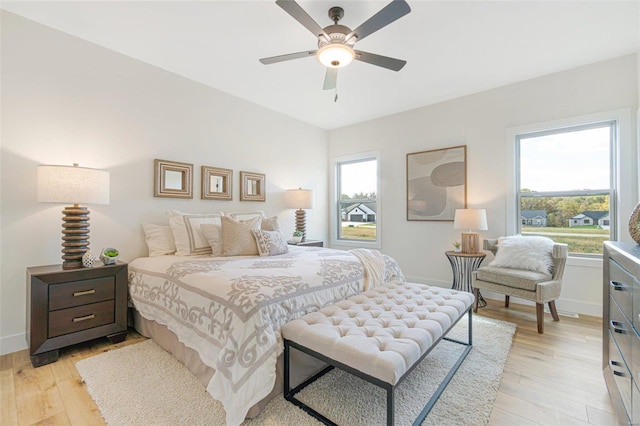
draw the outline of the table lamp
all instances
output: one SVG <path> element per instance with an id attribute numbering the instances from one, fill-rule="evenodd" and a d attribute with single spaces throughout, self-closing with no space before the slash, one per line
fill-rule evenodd
<path id="1" fill-rule="evenodd" d="M 297 188 L 299 189 L 291 189 L 286 191 L 286 204 L 288 208 L 296 209 L 296 231 L 301 231 L 303 235 L 302 241 L 305 241 L 306 237 L 306 214 L 305 209 L 313 209 L 314 202 L 313 191 L 308 189 Z"/>
<path id="2" fill-rule="evenodd" d="M 109 204 L 110 187 L 109 172 L 90 168 L 78 167 L 78 163 L 71 166 L 49 165 L 38 165 L 37 180 L 37 198 L 39 202 L 69 203 L 74 205 L 65 207 L 63 211 L 62 236 L 63 269 L 82 268 L 82 256 L 88 250 L 89 242 L 89 210 L 85 207 L 80 207 L 79 204 Z"/>
<path id="3" fill-rule="evenodd" d="M 477 232 L 472 232 L 475 230 L 483 231 L 488 229 L 485 209 L 456 209 L 454 219 L 454 229 L 465 229 L 469 232 L 462 232 L 461 235 L 462 248 L 461 249 L 462 253 L 468 254 L 479 253 L 480 249 L 479 244 L 479 236 Z"/>

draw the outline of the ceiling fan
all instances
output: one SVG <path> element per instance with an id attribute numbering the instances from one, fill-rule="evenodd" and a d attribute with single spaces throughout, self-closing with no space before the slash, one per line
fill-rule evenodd
<path id="1" fill-rule="evenodd" d="M 344 10 L 340 7 L 330 7 L 328 14 L 334 24 L 321 28 L 295 0 L 276 0 L 277 4 L 318 38 L 318 49 L 263 58 L 259 61 L 265 65 L 290 60 L 312 56 L 316 56 L 326 68 L 323 90 L 336 89 L 338 69 L 350 64 L 354 59 L 395 71 L 402 69 L 406 61 L 354 49 L 355 44 L 370 35 L 409 13 L 411 9 L 405 0 L 394 0 L 354 30 L 337 23 L 344 15 Z"/>

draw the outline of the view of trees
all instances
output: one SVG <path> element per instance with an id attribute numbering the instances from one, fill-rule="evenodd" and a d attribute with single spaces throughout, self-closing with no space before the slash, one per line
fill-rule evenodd
<path id="1" fill-rule="evenodd" d="M 356 193 L 350 196 L 342 193 L 340 199 L 343 200 L 356 200 L 360 201 L 367 200 L 375 200 L 376 198 L 376 193 L 374 192 L 359 192 L 361 193 Z"/>
<path id="2" fill-rule="evenodd" d="M 547 227 L 568 227 L 570 218 L 584 211 L 609 211 L 609 195 L 595 195 L 593 196 L 578 196 L 556 197 L 521 197 L 521 210 L 544 210 L 547 214 Z M 523 192 L 532 192 L 527 190 L 523 190 Z"/>

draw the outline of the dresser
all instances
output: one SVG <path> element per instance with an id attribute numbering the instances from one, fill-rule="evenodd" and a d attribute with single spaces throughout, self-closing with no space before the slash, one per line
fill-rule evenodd
<path id="1" fill-rule="evenodd" d="M 128 268 L 126 263 L 116 264 L 92 268 L 62 269 L 61 265 L 44 266 L 27 268 L 27 325 L 26 329 L 30 358 L 34 367 L 57 361 L 60 348 L 106 336 L 114 343 L 125 340 L 127 330 L 127 292 Z"/>
<path id="2" fill-rule="evenodd" d="M 624 242 L 604 242 L 603 271 L 603 373 L 620 425 L 640 424 L 640 245 Z"/>

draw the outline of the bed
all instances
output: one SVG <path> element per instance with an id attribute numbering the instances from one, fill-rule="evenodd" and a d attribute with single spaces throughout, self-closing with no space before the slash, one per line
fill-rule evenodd
<path id="1" fill-rule="evenodd" d="M 256 415 L 271 397 L 281 392 L 277 364 L 283 350 L 280 328 L 289 321 L 363 291 L 366 287 L 403 279 L 401 271 L 394 259 L 374 251 L 362 250 L 344 251 L 324 248 L 291 246 L 286 253 L 275 256 L 226 256 L 196 255 L 184 256 L 168 255 L 138 258 L 129 264 L 129 287 L 131 303 L 135 309 L 136 327 L 141 334 L 151 338 L 185 364 L 200 380 L 212 396 L 223 404 L 229 425 L 240 424 L 245 418 Z M 318 365 L 307 365 L 301 369 L 311 374 Z"/>

